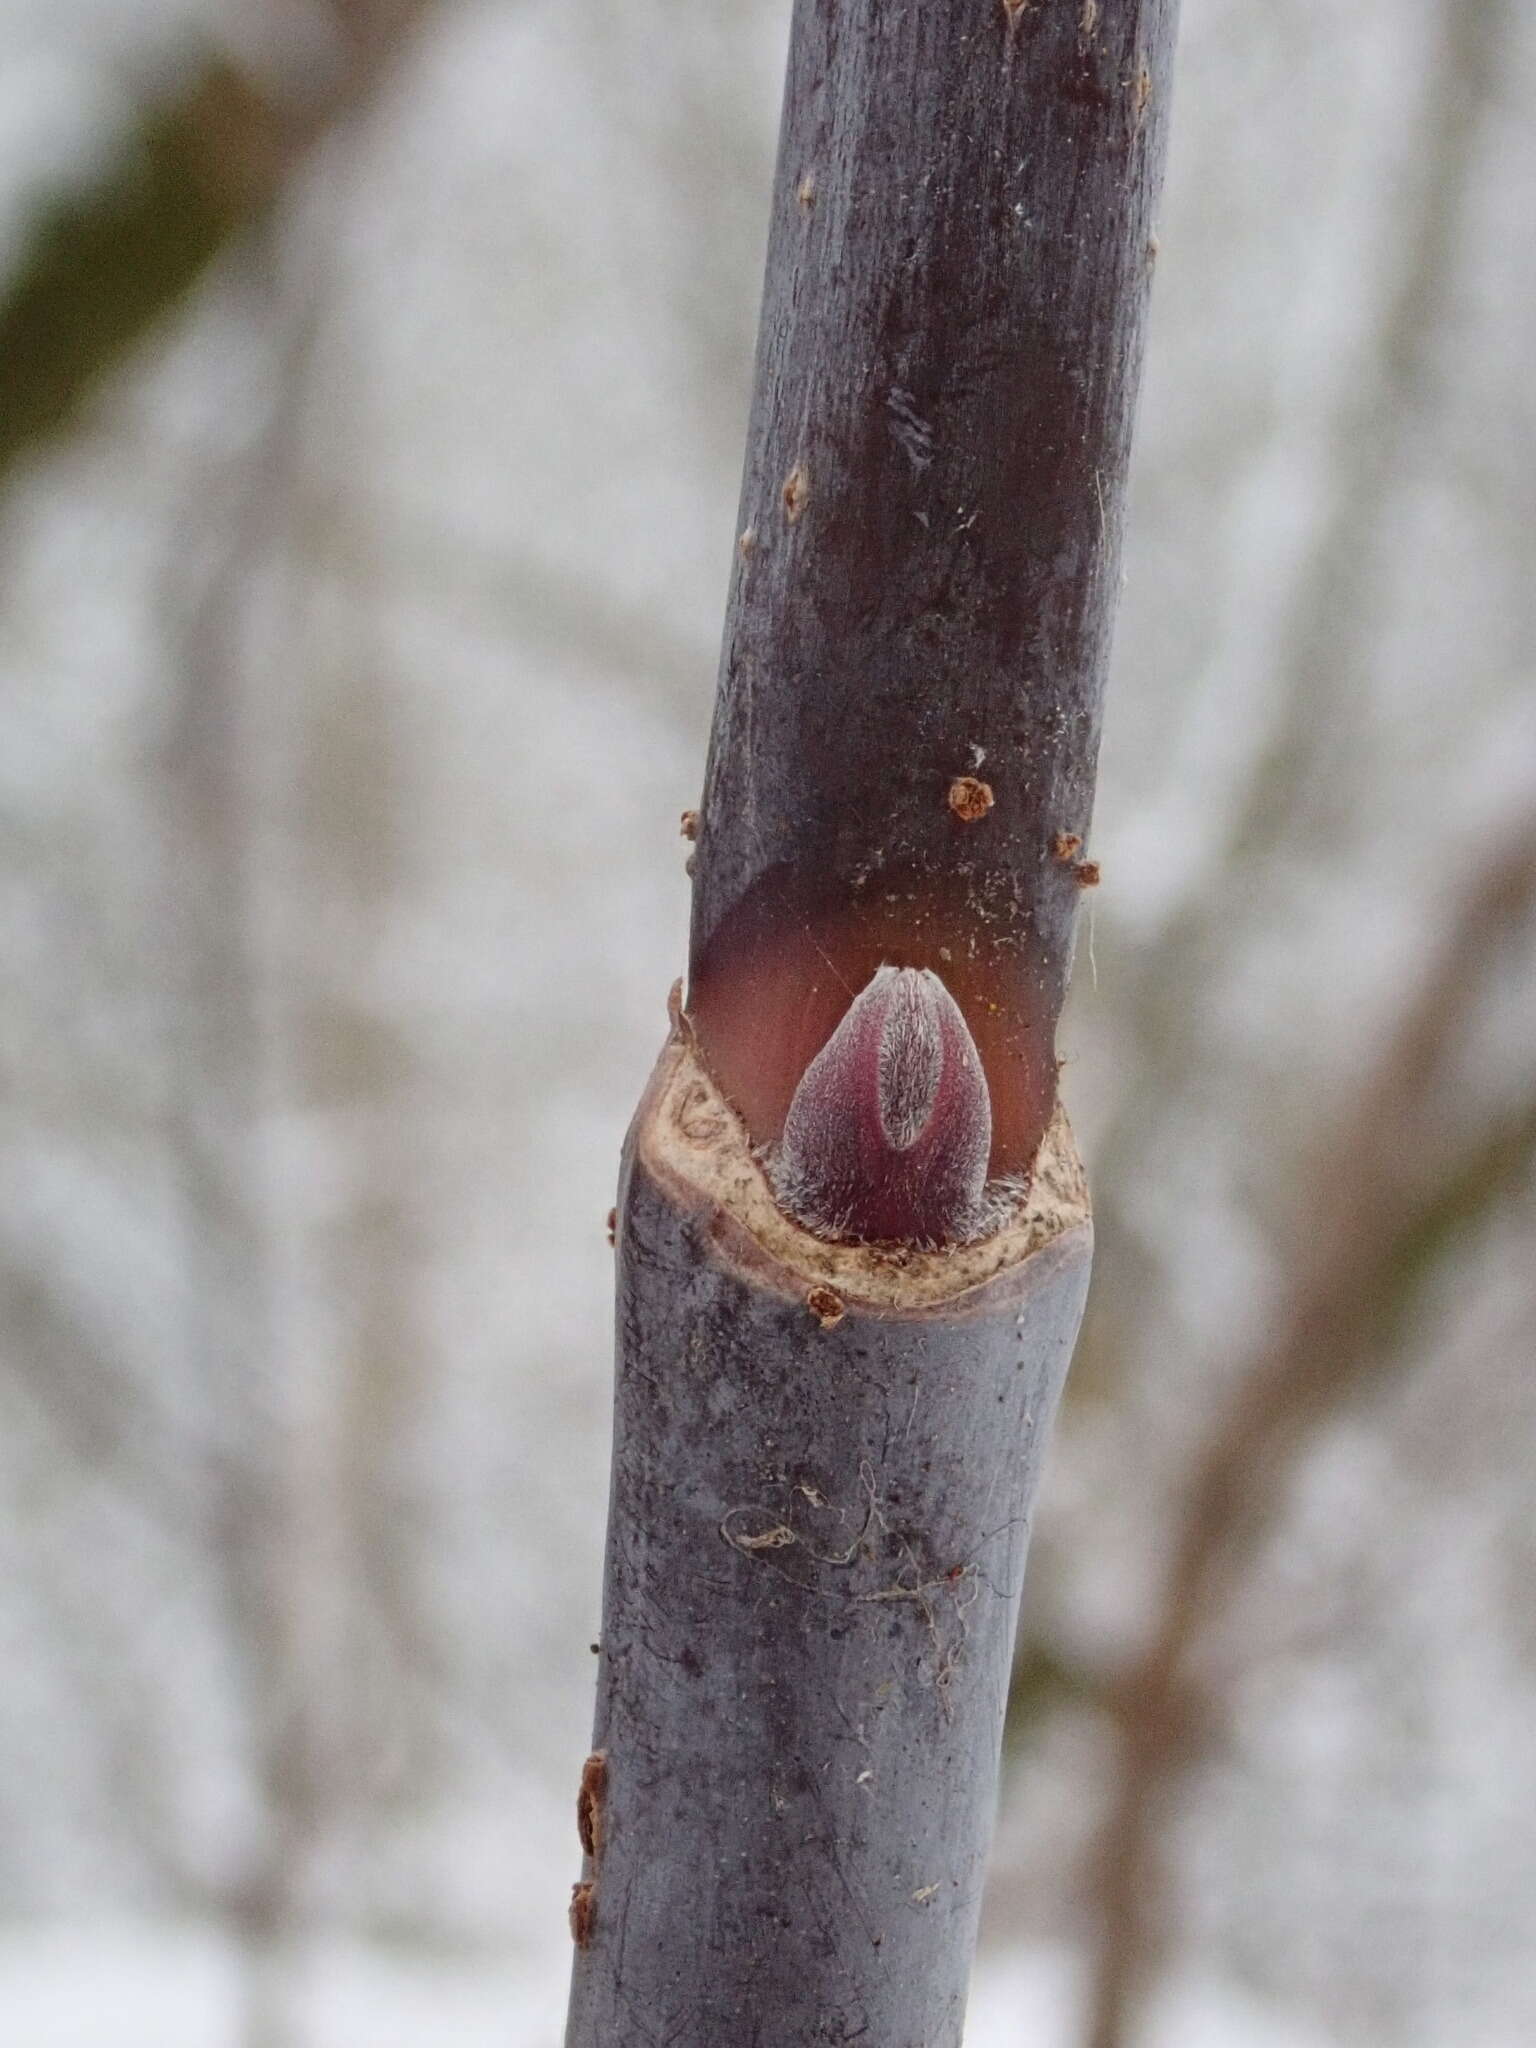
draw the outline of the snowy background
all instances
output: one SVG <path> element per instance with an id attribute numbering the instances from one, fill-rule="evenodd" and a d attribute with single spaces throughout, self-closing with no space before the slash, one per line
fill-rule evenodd
<path id="1" fill-rule="evenodd" d="M 0 1969 L 0 2042 L 25 2048 L 557 2048 L 605 1506 L 610 1260 L 603 1233 L 622 1129 L 657 1047 L 687 928 L 679 811 L 696 801 L 727 580 L 786 23 L 785 0 L 437 0 L 0 0 Z M 1104 863 L 1061 1044 L 1101 1221 L 1096 1286 L 1035 1541 L 971 2041 L 975 2048 L 1508 2048 L 1536 2039 L 1536 1186 L 1536 398 L 1535 13 L 1517 0 L 1187 0 L 1094 854 Z"/>

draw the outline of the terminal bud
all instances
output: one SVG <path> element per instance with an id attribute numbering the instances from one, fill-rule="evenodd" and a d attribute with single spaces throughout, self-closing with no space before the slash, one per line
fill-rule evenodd
<path id="1" fill-rule="evenodd" d="M 802 1225 L 823 1237 L 927 1246 L 964 1241 L 982 1229 L 991 1134 L 991 1102 L 979 1056 L 962 1013 L 940 978 L 930 970 L 881 966 L 802 1077 L 791 1102 L 771 1172 L 778 1201 Z"/>

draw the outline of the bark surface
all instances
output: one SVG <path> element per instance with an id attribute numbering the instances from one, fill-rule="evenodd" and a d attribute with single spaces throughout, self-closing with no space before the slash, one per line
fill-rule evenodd
<path id="1" fill-rule="evenodd" d="M 884 961 L 935 968 L 961 1004 L 992 1083 L 995 1173 L 1026 1170 L 1054 1102 L 1053 1030 L 1068 976 L 1118 575 L 1121 508 L 1150 274 L 1173 30 L 1173 0 L 799 0 L 795 9 L 739 529 L 696 865 L 689 1001 L 707 1057 L 759 1142 L 776 1138 L 793 1088 L 848 1000 Z"/>
<path id="2" fill-rule="evenodd" d="M 619 1210 L 618 1380 L 597 1721 L 578 1806 L 585 1862 L 570 1907 L 576 1951 L 568 2048 L 787 2048 L 862 2041 L 874 2048 L 960 2048 L 1032 1498 L 1086 1290 L 1091 1236 L 1081 1170 L 1055 1099 L 1054 1036 L 1080 893 L 1097 875 L 1085 852 L 1167 92 L 1173 0 L 796 0 L 737 555 L 697 849 L 688 1002 L 629 1135 Z M 968 1121 L 910 1045 L 892 1081 L 855 1023 L 806 1076 L 862 989 L 872 1016 L 902 992 L 948 1042 L 927 981 L 875 982 L 881 965 L 932 971 L 958 1004 L 990 1093 L 991 1169 L 1024 1189 L 992 1234 L 942 1250 L 823 1241 L 776 1207 L 761 1161 L 779 1138 L 790 1182 L 866 1234 L 959 1239 L 962 1199 L 894 1179 L 917 1098 L 948 1104 L 933 1141 L 967 1197 L 986 1143 L 983 1099 Z M 891 1184 L 845 1186 L 854 1153 Z M 783 1130 L 801 1076 L 803 1116 Z"/>
<path id="3" fill-rule="evenodd" d="M 594 1755 L 583 1781 L 581 1831 L 588 1854 L 573 1903 L 576 1956 L 568 2048 L 877 2042 L 884 2048 L 958 2048 L 994 1807 L 1002 1721 L 1035 1483 L 1087 1288 L 1090 1239 L 1085 1189 L 1064 1121 L 1054 1122 L 1030 1195 L 993 1239 L 946 1253 L 896 1253 L 823 1243 L 777 1210 L 742 1127 L 714 1087 L 684 1026 L 666 1050 L 629 1138 L 621 1194 L 616 1432 Z"/>

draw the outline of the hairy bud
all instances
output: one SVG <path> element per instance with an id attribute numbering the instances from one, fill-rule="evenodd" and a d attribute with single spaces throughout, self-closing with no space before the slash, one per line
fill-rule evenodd
<path id="1" fill-rule="evenodd" d="M 963 1241 L 981 1229 L 991 1132 L 990 1097 L 978 1054 L 963 1016 L 940 978 L 930 971 L 882 966 L 849 1009 L 837 1029 L 807 1069 L 792 1098 L 772 1173 L 781 1206 L 809 1229 L 825 1237 L 924 1245 Z"/>

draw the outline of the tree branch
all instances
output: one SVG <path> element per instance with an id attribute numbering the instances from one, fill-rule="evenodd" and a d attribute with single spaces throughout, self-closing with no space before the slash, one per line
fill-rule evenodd
<path id="1" fill-rule="evenodd" d="M 1244 1570 L 1272 1528 L 1286 1475 L 1300 1450 L 1390 1355 L 1386 1342 L 1446 1238 L 1484 1213 L 1536 1155 L 1536 1100 L 1461 1145 L 1436 1137 L 1437 1082 L 1448 1050 L 1458 1043 L 1505 938 L 1536 906 L 1536 823 L 1533 819 L 1461 899 L 1444 946 L 1345 1123 L 1306 1181 L 1306 1209 L 1293 1245 L 1294 1287 L 1195 1464 L 1151 1641 L 1117 1692 L 1122 1751 L 1117 1780 L 1096 1853 L 1098 1917 L 1090 2048 L 1123 2048 L 1156 1953 L 1165 1887 L 1159 1836 L 1171 1786 L 1197 1749 L 1208 1709 L 1194 1666 L 1199 1643 L 1229 1608 Z"/>

